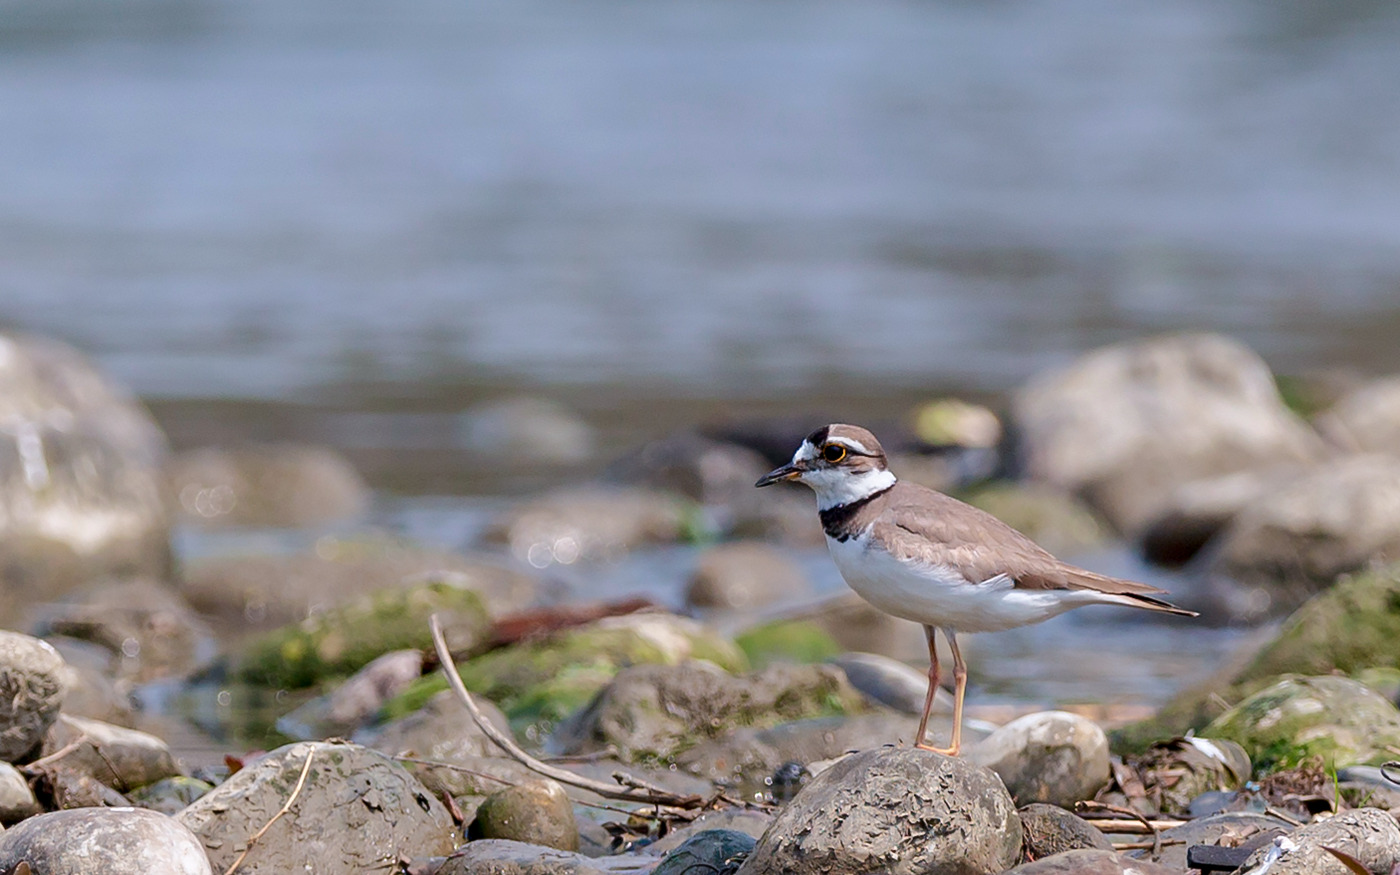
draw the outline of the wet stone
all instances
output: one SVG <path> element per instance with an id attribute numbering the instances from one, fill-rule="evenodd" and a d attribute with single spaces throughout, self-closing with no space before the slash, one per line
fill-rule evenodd
<path id="1" fill-rule="evenodd" d="M 209 875 L 211 868 L 198 839 L 177 820 L 156 812 L 131 808 L 82 808 L 41 814 L 24 821 L 0 835 L 0 871 L 11 873 L 20 862 L 27 862 L 34 875 L 148 875 L 153 872 L 168 875 Z"/>
<path id="2" fill-rule="evenodd" d="M 893 875 L 935 872 L 962 875 L 1001 873 L 1015 863 L 1021 852 L 1021 824 L 1009 795 L 995 774 L 959 759 L 911 748 L 872 749 L 846 757 L 820 773 L 780 812 L 739 871 L 743 875 L 879 871 Z"/>
<path id="3" fill-rule="evenodd" d="M 571 801 L 560 783 L 546 779 L 539 779 L 504 788 L 493 793 L 482 802 L 469 832 L 470 837 L 526 841 L 566 851 L 577 851 L 579 847 L 579 832 Z"/>
<path id="4" fill-rule="evenodd" d="M 0 761 L 16 762 L 36 748 L 57 716 L 66 691 L 66 666 L 53 646 L 27 635 L 0 630 Z"/>
<path id="5" fill-rule="evenodd" d="M 756 845 L 755 838 L 743 832 L 727 829 L 706 829 L 692 834 L 677 848 L 666 855 L 653 871 L 651 875 L 691 875 L 698 872 L 714 873 L 724 871 L 726 867 L 735 865 L 750 853 Z"/>
<path id="6" fill-rule="evenodd" d="M 1066 851 L 1086 848 L 1112 851 L 1112 845 L 1102 832 L 1084 819 L 1061 807 L 1044 803 L 1033 803 L 1018 809 L 1023 831 L 1024 856 L 1033 861 Z"/>

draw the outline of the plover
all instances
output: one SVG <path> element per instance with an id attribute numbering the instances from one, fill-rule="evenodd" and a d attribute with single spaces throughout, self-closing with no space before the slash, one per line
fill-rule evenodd
<path id="1" fill-rule="evenodd" d="M 756 487 L 794 480 L 813 488 L 830 552 L 845 581 L 863 598 L 882 611 L 923 625 L 930 659 L 928 688 L 915 742 L 917 747 L 956 756 L 960 748 L 966 669 L 955 638 L 958 632 L 1001 631 L 1046 620 L 1074 608 L 1092 604 L 1123 605 L 1185 616 L 1198 615 L 1156 597 L 1165 591 L 1145 584 L 1108 577 L 1062 562 L 1019 532 L 989 514 L 939 492 L 895 479 L 879 441 L 870 431 L 855 425 L 831 424 L 807 435 L 790 462 L 759 478 Z M 941 749 L 924 744 L 929 714 L 940 675 L 934 630 L 942 629 L 954 657 L 954 714 L 950 748 Z"/>

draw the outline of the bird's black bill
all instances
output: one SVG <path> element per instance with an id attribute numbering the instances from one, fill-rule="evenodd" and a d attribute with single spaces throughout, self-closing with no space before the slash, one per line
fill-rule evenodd
<path id="1" fill-rule="evenodd" d="M 801 470 L 792 464 L 787 464 L 769 472 L 759 479 L 755 484 L 756 487 L 764 487 L 780 482 L 794 479 L 801 474 Z"/>

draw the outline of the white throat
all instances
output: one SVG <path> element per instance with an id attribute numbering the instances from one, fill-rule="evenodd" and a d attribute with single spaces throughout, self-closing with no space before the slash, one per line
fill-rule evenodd
<path id="1" fill-rule="evenodd" d="M 842 469 L 817 469 L 805 473 L 800 480 L 815 491 L 819 510 L 825 510 L 859 501 L 893 486 L 897 479 L 889 470 L 873 470 L 857 473 Z"/>

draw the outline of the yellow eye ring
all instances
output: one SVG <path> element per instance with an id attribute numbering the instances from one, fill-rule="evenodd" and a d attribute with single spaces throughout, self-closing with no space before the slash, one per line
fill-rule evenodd
<path id="1" fill-rule="evenodd" d="M 844 460 L 847 455 L 847 451 L 845 447 L 837 444 L 828 444 L 823 447 L 823 457 L 825 461 L 831 464 L 835 464 Z"/>

